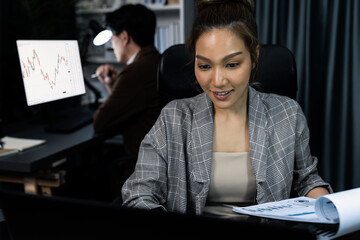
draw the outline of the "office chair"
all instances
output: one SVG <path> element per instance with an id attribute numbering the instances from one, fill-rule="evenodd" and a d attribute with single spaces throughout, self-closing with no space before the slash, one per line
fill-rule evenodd
<path id="1" fill-rule="evenodd" d="M 194 96 L 202 92 L 200 86 L 196 87 L 196 80 L 194 70 L 194 66 L 191 55 L 186 49 L 184 44 L 178 44 L 170 47 L 163 52 L 158 69 L 158 86 L 159 92 L 163 106 L 172 100 L 190 97 Z M 259 66 L 256 76 L 256 81 L 260 83 L 256 90 L 264 92 L 277 94 L 287 96 L 295 100 L 296 100 L 297 88 L 297 76 L 296 63 L 293 55 L 291 51 L 285 47 L 274 45 L 260 45 Z"/>

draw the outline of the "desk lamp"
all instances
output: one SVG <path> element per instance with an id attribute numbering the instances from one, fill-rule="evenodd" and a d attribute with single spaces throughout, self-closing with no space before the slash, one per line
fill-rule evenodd
<path id="1" fill-rule="evenodd" d="M 92 30 L 94 34 L 93 44 L 96 46 L 99 46 L 104 44 L 110 40 L 112 36 L 112 31 L 103 27 L 95 20 L 91 20 L 89 23 L 89 25 Z"/>
<path id="2" fill-rule="evenodd" d="M 89 26 L 92 31 L 93 34 L 88 33 L 84 35 L 80 48 L 80 52 L 82 60 L 82 62 L 86 62 L 86 58 L 90 41 L 93 35 L 94 36 L 95 36 L 93 40 L 93 44 L 97 46 L 103 45 L 104 44 L 111 39 L 112 35 L 112 31 L 101 26 L 97 21 L 92 19 L 89 23 Z M 101 93 L 96 87 L 91 84 L 89 80 L 85 77 L 85 83 L 88 88 L 95 94 L 95 101 L 92 105 L 96 107 L 99 105 L 99 100 L 102 96 Z"/>

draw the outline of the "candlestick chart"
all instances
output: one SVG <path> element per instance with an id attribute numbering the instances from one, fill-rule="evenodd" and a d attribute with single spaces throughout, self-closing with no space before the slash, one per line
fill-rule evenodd
<path id="1" fill-rule="evenodd" d="M 25 41 L 17 41 L 18 50 L 22 76 L 28 105 L 32 105 L 55 100 L 85 93 L 84 83 L 80 58 L 76 41 L 48 41 L 44 40 L 32 41 Z"/>
<path id="2" fill-rule="evenodd" d="M 51 81 L 50 77 L 49 72 L 44 71 L 41 65 L 41 62 L 37 53 L 35 49 L 33 49 L 33 53 L 31 58 L 27 57 L 26 61 L 21 61 L 22 65 L 22 76 L 24 79 L 29 78 L 31 82 L 32 81 L 31 77 L 34 73 L 36 76 L 36 72 L 37 70 L 39 74 L 40 72 L 41 77 L 45 82 L 49 84 L 49 88 L 53 89 L 56 85 L 57 79 L 57 75 L 59 75 L 60 71 L 60 67 L 65 68 L 67 67 L 68 63 L 64 56 L 60 56 L 60 54 L 57 54 L 57 56 L 56 63 L 54 60 L 53 77 Z"/>

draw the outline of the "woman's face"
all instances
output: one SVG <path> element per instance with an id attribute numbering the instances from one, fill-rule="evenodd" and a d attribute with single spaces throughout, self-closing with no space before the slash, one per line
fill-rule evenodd
<path id="1" fill-rule="evenodd" d="M 214 29 L 201 35 L 197 41 L 195 47 L 195 73 L 197 80 L 204 91 L 211 99 L 216 110 L 230 110 L 239 111 L 240 108 L 246 106 L 248 91 L 248 84 L 253 66 L 249 52 L 245 46 L 243 39 L 239 37 L 230 30 L 226 29 Z"/>

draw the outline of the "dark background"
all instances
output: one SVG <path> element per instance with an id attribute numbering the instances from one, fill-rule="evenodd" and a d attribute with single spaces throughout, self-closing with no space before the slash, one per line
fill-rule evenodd
<path id="1" fill-rule="evenodd" d="M 279 44 L 287 47 L 294 53 L 297 64 L 298 80 L 298 101 L 302 107 L 307 117 L 311 135 L 310 142 L 312 154 L 318 157 L 320 174 L 326 181 L 330 182 L 335 191 L 360 187 L 360 94 L 360 1 L 354 0 L 256 0 L 256 15 L 259 31 L 259 36 L 261 43 L 268 43 Z"/>
<path id="2" fill-rule="evenodd" d="M 302 107 L 307 118 L 311 134 L 311 151 L 319 160 L 319 170 L 321 175 L 326 181 L 330 182 L 335 191 L 344 190 L 360 186 L 360 70 L 360 0 L 256 0 L 256 17 L 258 24 L 260 41 L 264 44 L 277 44 L 288 47 L 294 54 L 297 63 L 298 81 L 298 101 Z M 30 107 L 26 105 L 25 97 L 15 40 L 20 39 L 78 39 L 78 33 L 75 22 L 74 5 L 77 1 L 67 0 L 0 0 L 0 49 L 1 53 L 0 82 L 0 116 L 4 124 L 12 123 L 26 119 L 42 119 L 50 112 L 70 104 L 74 99 L 66 100 Z"/>
<path id="3" fill-rule="evenodd" d="M 26 101 L 19 60 L 16 45 L 16 40 L 21 39 L 77 39 L 77 29 L 76 29 L 74 5 L 77 1 L 65 0 L 14 0 L 10 1 L 6 0 L 0 0 L 0 49 L 1 53 L 0 82 L 0 117 L 5 125 L 7 124 L 26 119 L 32 119 L 40 121 L 53 111 L 61 109 L 74 102 L 79 102 L 78 98 L 64 100 L 28 107 Z"/>

